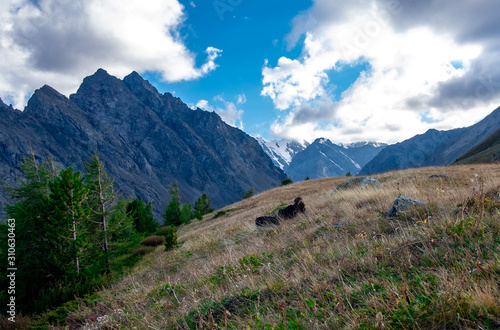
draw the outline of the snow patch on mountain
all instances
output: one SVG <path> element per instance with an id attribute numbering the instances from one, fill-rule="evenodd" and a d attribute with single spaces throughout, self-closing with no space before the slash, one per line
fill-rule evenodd
<path id="1" fill-rule="evenodd" d="M 260 137 L 256 137 L 256 139 L 259 143 L 265 152 L 271 159 L 276 166 L 282 169 L 286 166 L 289 165 L 295 155 L 306 148 L 308 144 L 295 141 L 291 140 L 267 140 Z"/>

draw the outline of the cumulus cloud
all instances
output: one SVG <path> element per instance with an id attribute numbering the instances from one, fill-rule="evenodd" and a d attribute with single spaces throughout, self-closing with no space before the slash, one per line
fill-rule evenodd
<path id="1" fill-rule="evenodd" d="M 500 104 L 500 41 L 494 35 L 500 28 L 500 23 L 494 14 L 498 5 L 494 0 L 483 0 L 476 2 L 458 0 L 452 3 L 442 1 L 378 0 L 344 1 L 316 0 L 310 9 L 293 20 L 293 27 L 286 39 L 290 48 L 302 46 L 302 55 L 298 58 L 280 58 L 275 67 L 266 62 L 263 71 L 263 88 L 261 94 L 272 98 L 275 108 L 286 112 L 285 117 L 278 119 L 271 128 L 273 134 L 289 138 L 298 131 L 309 139 L 322 136 L 341 142 L 372 140 L 395 142 L 419 134 L 429 128 L 447 129 L 471 125 L 485 116 Z M 340 95 L 335 95 L 335 73 L 352 64 L 368 63 L 369 70 L 361 73 L 355 83 Z M 331 105 L 317 100 L 331 99 Z"/>
<path id="2" fill-rule="evenodd" d="M 66 94 L 74 92 L 84 76 L 91 74 L 100 66 L 116 76 L 123 76 L 133 71 L 159 71 L 164 80 L 170 82 L 199 78 L 217 68 L 215 61 L 222 51 L 211 46 L 206 49 L 206 61 L 198 68 L 196 64 L 196 55 L 186 48 L 178 31 L 185 18 L 183 6 L 176 0 L 150 0 L 146 4 L 139 0 L 120 1 L 116 0 L 101 1 L 97 0 L 40 0 L 35 2 L 27 0 L 4 0 L 0 5 L 0 56 L 2 60 L 0 64 L 0 96 L 21 108 L 27 97 L 35 89 L 46 83 Z"/>
<path id="3" fill-rule="evenodd" d="M 244 111 L 238 108 L 236 104 L 232 102 L 229 102 L 223 99 L 222 96 L 218 95 L 219 96 L 215 96 L 213 100 L 216 105 L 211 105 L 208 101 L 203 99 L 197 102 L 195 108 L 199 108 L 208 111 L 215 112 L 221 117 L 223 121 L 232 126 L 243 130 L 244 126 L 242 118 L 244 113 Z M 237 99 L 240 100 L 240 94 Z"/>

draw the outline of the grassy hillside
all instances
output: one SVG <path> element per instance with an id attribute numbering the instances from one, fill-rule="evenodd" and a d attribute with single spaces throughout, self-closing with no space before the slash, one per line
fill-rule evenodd
<path id="1" fill-rule="evenodd" d="M 499 129 L 486 139 L 466 153 L 456 161 L 456 164 L 470 164 L 487 163 L 491 163 L 500 161 L 500 129 Z"/>
<path id="2" fill-rule="evenodd" d="M 500 199 L 500 166 L 494 165 L 418 169 L 394 172 L 373 176 L 381 182 L 382 188 L 352 189 L 334 193 L 333 189 L 347 178 L 330 178 L 307 181 L 271 190 L 234 204 L 179 229 L 180 247 L 167 252 L 161 247 L 145 257 L 123 280 L 70 310 L 65 323 L 70 327 L 106 328 L 199 329 L 257 329 L 406 328 L 475 328 L 480 329 L 500 327 Z M 257 229 L 253 223 L 257 216 L 271 213 L 284 203 L 291 203 L 295 196 L 303 196 L 308 212 L 278 227 Z M 398 195 L 405 195 L 428 203 L 407 211 L 395 218 L 386 219 L 385 215 Z M 428 178 L 433 174 L 447 174 L 447 178 Z"/>

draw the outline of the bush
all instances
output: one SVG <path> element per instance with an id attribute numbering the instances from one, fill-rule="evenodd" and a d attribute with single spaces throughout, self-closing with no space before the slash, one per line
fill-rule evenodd
<path id="1" fill-rule="evenodd" d="M 164 244 L 165 240 L 165 239 L 163 236 L 153 235 L 151 236 L 150 236 L 141 241 L 140 244 L 146 246 L 158 246 Z"/>
<path id="2" fill-rule="evenodd" d="M 159 228 L 158 228 L 156 232 L 153 234 L 159 236 L 163 236 L 164 238 L 165 234 L 166 234 L 170 232 L 170 226 L 163 226 Z"/>
<path id="3" fill-rule="evenodd" d="M 132 255 L 135 257 L 139 256 L 143 256 L 150 253 L 154 251 L 154 248 L 150 246 L 142 246 L 132 251 Z"/>
<path id="4" fill-rule="evenodd" d="M 168 226 L 164 228 L 165 233 L 164 236 L 164 240 L 165 250 L 167 251 L 177 246 L 177 228 L 174 226 Z"/>
<path id="5" fill-rule="evenodd" d="M 255 192 L 254 193 L 254 189 L 252 186 L 251 189 L 246 192 L 243 196 L 243 199 L 245 199 L 249 198 L 253 196 Z"/>
<path id="6" fill-rule="evenodd" d="M 283 186 L 288 185 L 293 183 L 293 180 L 291 178 L 287 178 L 285 179 L 281 182 L 281 186 Z"/>

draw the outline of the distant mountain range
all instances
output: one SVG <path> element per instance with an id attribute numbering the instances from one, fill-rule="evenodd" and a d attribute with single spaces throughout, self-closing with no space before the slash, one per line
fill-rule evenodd
<path id="1" fill-rule="evenodd" d="M 284 169 L 286 174 L 295 181 L 299 181 L 304 180 L 307 176 L 311 179 L 326 177 L 344 176 L 348 173 L 355 175 L 360 171 L 362 167 L 382 150 L 387 146 L 383 144 L 373 143 L 362 143 L 345 146 L 340 146 L 333 143 L 327 139 L 321 138 L 315 140 L 313 143 L 293 157 L 291 162 Z"/>
<path id="2" fill-rule="evenodd" d="M 470 150 L 456 161 L 454 164 L 460 165 L 461 164 L 489 163 L 498 162 L 500 161 L 500 129 L 494 132 L 494 133 Z"/>
<path id="3" fill-rule="evenodd" d="M 277 166 L 283 169 L 288 176 L 294 181 L 301 181 L 308 177 L 311 179 L 336 176 L 345 176 L 348 172 L 355 176 L 361 169 L 361 168 L 387 146 L 385 143 L 361 142 L 349 144 L 337 145 L 327 139 L 321 138 L 316 140 L 311 144 L 302 144 L 298 142 L 288 140 L 270 141 L 258 138 L 258 140 L 264 150 Z"/>
<path id="4" fill-rule="evenodd" d="M 361 142 L 350 144 L 335 144 L 326 139 L 318 139 L 309 145 L 288 140 L 276 141 L 269 141 L 259 138 L 259 142 L 264 150 L 273 161 L 275 165 L 284 170 L 287 175 L 295 181 L 301 181 L 307 177 L 311 179 L 324 177 L 345 176 L 347 172 L 356 175 L 363 175 L 381 173 L 386 171 L 420 167 L 449 165 L 458 159 L 459 163 L 472 162 L 488 162 L 500 160 L 500 130 L 500 107 L 481 121 L 469 127 L 443 131 L 432 129 L 423 134 L 417 135 L 407 140 L 392 145 L 370 142 Z"/>
<path id="5" fill-rule="evenodd" d="M 275 166 L 259 145 L 257 141 L 242 131 L 224 123 L 217 114 L 199 109 L 193 110 L 169 93 L 161 94 L 138 74 L 134 72 L 121 80 L 100 69 L 93 75 L 85 78 L 77 92 L 68 98 L 46 85 L 36 91 L 23 111 L 15 110 L 0 101 L 0 178 L 11 184 L 18 184 L 21 176 L 19 164 L 32 150 L 39 161 L 53 159 L 57 166 L 81 169 L 96 149 L 105 163 L 110 177 L 114 178 L 116 187 L 126 196 L 136 196 L 147 202 L 152 201 L 157 215 L 169 200 L 168 188 L 175 180 L 179 181 L 183 202 L 193 202 L 203 193 L 207 193 L 215 207 L 221 207 L 239 200 L 252 187 L 259 192 L 275 187 L 286 177 L 282 170 Z M 0 204 L 9 200 L 3 192 L 0 196 Z"/>
<path id="6" fill-rule="evenodd" d="M 481 121 L 469 127 L 445 131 L 439 131 L 432 129 L 423 134 L 393 145 L 388 146 L 362 168 L 359 174 L 380 173 L 390 170 L 394 170 L 430 166 L 437 166 L 448 165 L 454 162 L 475 146 L 487 138 L 500 128 L 500 106 Z"/>

